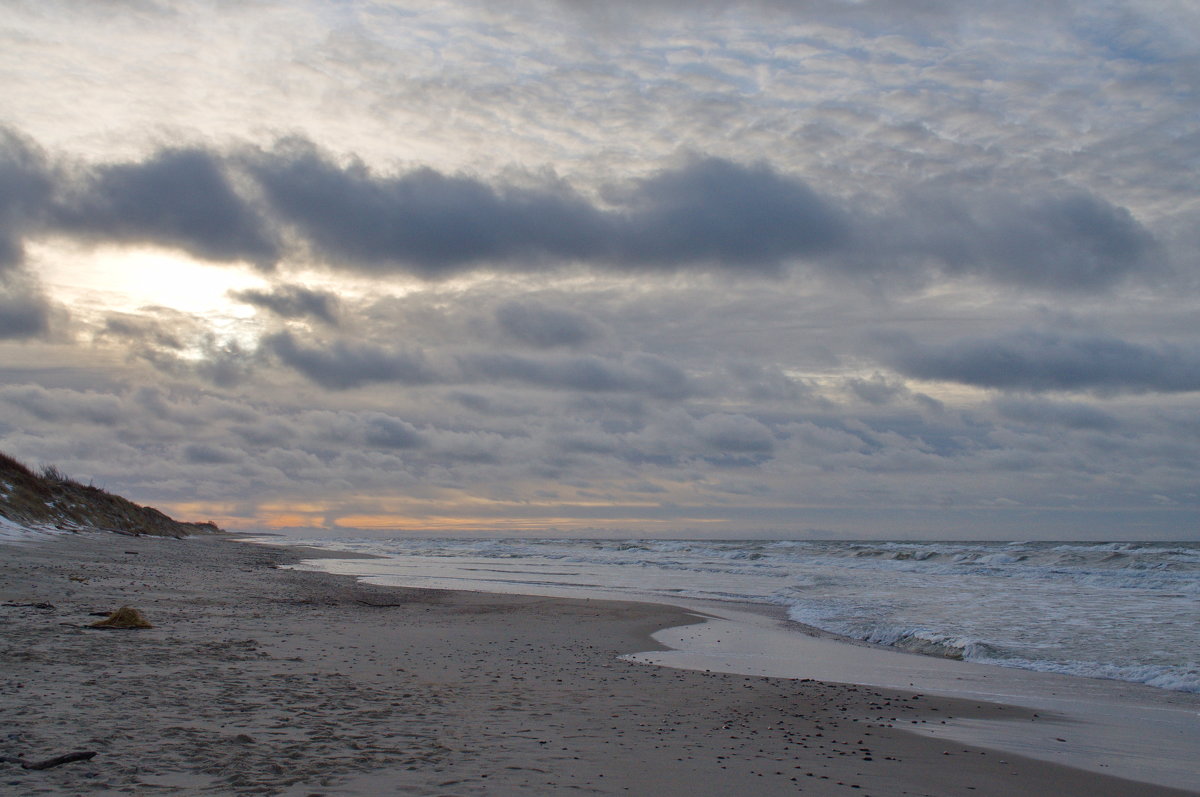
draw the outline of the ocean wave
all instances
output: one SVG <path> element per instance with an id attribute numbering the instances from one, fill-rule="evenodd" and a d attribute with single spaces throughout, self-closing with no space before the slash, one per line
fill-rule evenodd
<path id="1" fill-rule="evenodd" d="M 896 625 L 838 621 L 805 607 L 793 606 L 788 613 L 791 620 L 808 626 L 849 638 L 892 647 L 912 653 L 934 657 L 988 664 L 995 666 L 1139 683 L 1167 690 L 1200 693 L 1200 670 L 1194 665 L 1137 664 L 1125 665 L 1091 661 L 1030 657 L 1000 644 L 920 626 L 914 627 Z"/>
<path id="2" fill-rule="evenodd" d="M 415 564 L 459 581 L 487 563 L 510 569 L 511 584 L 557 581 L 576 569 L 582 582 L 639 597 L 678 596 L 779 605 L 797 622 L 846 636 L 931 656 L 1145 683 L 1162 688 L 1195 692 L 1200 678 L 1191 664 L 1198 625 L 1194 597 L 1200 594 L 1200 543 L 1022 543 L 669 540 L 514 539 L 463 539 L 323 540 L 312 544 L 400 558 L 411 572 Z"/>
<path id="3" fill-rule="evenodd" d="M 968 657 L 968 660 L 1000 666 L 1085 677 L 1138 683 L 1166 690 L 1200 694 L 1200 669 L 1194 666 L 1144 665 L 1132 666 L 1098 662 L 1069 660 L 1063 661 L 1034 659 L 1009 656 L 997 656 L 984 653 L 977 656 Z"/>

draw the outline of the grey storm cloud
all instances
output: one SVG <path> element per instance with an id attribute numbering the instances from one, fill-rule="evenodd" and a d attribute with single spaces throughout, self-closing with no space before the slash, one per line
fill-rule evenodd
<path id="1" fill-rule="evenodd" d="M 433 279 L 488 261 L 508 261 L 527 269 L 546 260 L 597 261 L 624 267 L 674 268 L 698 262 L 742 270 L 775 272 L 786 259 L 826 252 L 845 236 L 848 224 L 841 212 L 797 179 L 781 176 L 764 166 L 748 167 L 717 159 L 696 159 L 679 169 L 664 171 L 612 196 L 615 208 L 595 206 L 570 189 L 557 185 L 534 189 L 490 184 L 472 177 L 447 176 L 426 167 L 396 176 L 380 176 L 358 163 L 339 165 L 306 142 L 289 141 L 272 151 L 245 158 L 245 168 L 263 188 L 270 204 L 283 219 L 298 229 L 303 239 L 327 257 L 347 259 L 368 270 L 394 270 L 401 266 Z"/>
<path id="2" fill-rule="evenodd" d="M 979 387 L 1021 391 L 1052 391 L 1108 393 L 1131 392 L 1157 392 L 1168 393 L 1200 391 L 1200 350 L 1165 344 L 1150 346 L 1099 335 L 1068 335 L 1051 332 L 1021 331 L 988 338 L 970 338 L 939 346 L 924 346 L 907 341 L 895 346 L 889 355 L 889 364 L 902 374 L 914 378 L 955 382 Z"/>
<path id="3" fill-rule="evenodd" d="M 81 172 L 61 190 L 53 211 L 53 226 L 62 231 L 110 241 L 138 241 L 178 247 L 200 257 L 216 261 L 247 260 L 270 267 L 280 254 L 268 227 L 250 205 L 233 187 L 219 156 L 198 148 L 162 150 L 143 162 L 105 165 Z"/>
<path id="4" fill-rule="evenodd" d="M 850 378 L 846 380 L 846 386 L 853 394 L 863 401 L 873 405 L 885 405 L 897 398 L 907 396 L 910 391 L 902 384 L 896 384 L 889 381 L 881 374 L 877 372 L 870 379 L 856 378 Z"/>
<path id="5" fill-rule="evenodd" d="M 330 389 L 348 389 L 375 382 L 393 382 L 411 385 L 427 384 L 438 380 L 437 376 L 420 350 L 391 349 L 368 343 L 337 341 L 323 349 L 298 342 L 291 333 L 283 332 L 265 338 L 263 342 L 266 349 L 274 354 L 286 365 L 298 371 L 312 381 Z"/>
<path id="6" fill-rule="evenodd" d="M 96 392 L 82 392 L 60 389 L 48 389 L 35 385 L 21 385 L 0 388 L 0 401 L 20 408 L 40 420 L 60 424 L 87 422 L 111 426 L 128 419 L 132 415 L 115 396 Z"/>
<path id="7" fill-rule="evenodd" d="M 411 424 L 393 417 L 382 414 L 375 414 L 367 420 L 364 435 L 364 440 L 368 445 L 379 448 L 392 449 L 408 449 L 421 447 L 424 443 L 422 436 Z"/>
<path id="8" fill-rule="evenodd" d="M 43 153 L 30 141 L 12 131 L 0 127 L 0 272 L 21 264 L 24 257 L 23 241 L 30 231 L 39 228 L 54 187 L 54 179 Z"/>
<path id="9" fill-rule="evenodd" d="M 509 381 L 547 388 L 572 390 L 588 393 L 625 392 L 644 394 L 662 399 L 681 399 L 694 391 L 685 371 L 667 361 L 651 354 L 638 354 L 616 361 L 593 356 L 555 357 L 537 358 L 510 354 L 485 353 L 462 356 L 458 359 L 466 380 Z"/>
<path id="10" fill-rule="evenodd" d="M 112 315 L 105 319 L 104 325 L 97 333 L 98 337 L 113 337 L 137 344 L 148 345 L 158 349 L 179 351 L 185 348 L 185 343 L 177 331 L 168 324 L 156 319 L 148 319 L 125 315 Z"/>
<path id="11" fill-rule="evenodd" d="M 1108 431 L 1116 429 L 1120 426 L 1119 420 L 1110 414 L 1086 404 L 1070 402 L 1053 402 L 1012 397 L 999 399 L 995 404 L 998 413 L 1005 419 L 1038 427 L 1045 425 L 1062 426 L 1070 429 L 1085 430 Z"/>
<path id="12" fill-rule="evenodd" d="M 230 464 L 237 463 L 243 459 L 242 451 L 209 444 L 194 443 L 186 445 L 183 450 L 184 461 L 193 464 L 207 465 Z"/>
<path id="13" fill-rule="evenodd" d="M 9 285 L 4 278 L 0 275 L 0 339 L 23 339 L 42 336 L 49 332 L 53 310 L 47 298 L 38 291 L 29 286 L 21 285 Z"/>
<path id="14" fill-rule="evenodd" d="M 611 34 L 636 28 L 634 22 L 639 16 L 683 12 L 698 12 L 708 15 L 754 12 L 776 15 L 785 22 L 798 19 L 809 20 L 818 19 L 828 24 L 846 24 L 891 34 L 912 31 L 926 35 L 939 30 L 954 30 L 968 13 L 974 21 L 983 15 L 1003 16 L 1015 12 L 1025 19 L 1042 19 L 1068 11 L 1073 4 L 1070 0 L 1044 0 L 1038 3 L 1027 0 L 1007 0 L 991 3 L 984 7 L 945 0 L 919 0 L 915 2 L 889 2 L 885 0 L 713 0 L 611 0 L 605 3 L 597 3 L 586 0 L 555 0 L 556 5 L 576 12 L 581 18 L 592 21 Z"/>
<path id="15" fill-rule="evenodd" d="M 33 232 L 41 228 L 54 186 L 53 174 L 43 153 L 30 140 L 0 127 L 0 339 L 22 339 L 45 336 L 49 332 L 54 312 L 50 302 L 23 267 L 25 239 Z"/>
<path id="16" fill-rule="evenodd" d="M 614 358 L 588 355 L 567 355 L 544 352 L 535 356 L 489 351 L 466 352 L 434 362 L 419 348 L 385 346 L 369 342 L 341 339 L 330 342 L 304 341 L 287 331 L 266 336 L 261 349 L 313 382 L 329 389 L 346 390 L 373 384 L 389 383 L 411 386 L 435 384 L 464 385 L 479 383 L 509 383 L 544 389 L 577 391 L 581 393 L 628 393 L 675 401 L 695 394 L 695 389 L 685 370 L 661 357 L 643 352 Z"/>
<path id="17" fill-rule="evenodd" d="M 878 236 L 876 249 L 869 252 L 871 263 L 908 258 L 916 262 L 934 262 L 945 274 L 974 273 L 1000 283 L 1038 288 L 1087 291 L 1112 285 L 1136 270 L 1154 266 L 1159 247 L 1151 234 L 1127 211 L 1090 194 L 1079 192 L 1019 195 L 937 187 L 911 193 L 905 198 L 900 212 L 873 225 Z"/>
<path id="18" fill-rule="evenodd" d="M 280 285 L 269 291 L 255 290 L 235 291 L 230 293 L 231 297 L 251 305 L 265 309 L 283 318 L 290 319 L 311 317 L 332 325 L 337 324 L 338 300 L 337 295 L 327 292 L 314 290 L 296 285 Z"/>
<path id="19" fill-rule="evenodd" d="M 1129 211 L 1083 190 L 1029 190 L 1021 194 L 946 183 L 913 189 L 891 204 L 848 204 L 820 194 L 801 179 L 766 166 L 699 157 L 623 186 L 609 186 L 597 201 L 558 181 L 526 186 L 421 168 L 384 175 L 356 161 L 341 162 L 302 139 L 287 139 L 267 151 L 244 147 L 224 154 L 195 147 L 164 149 L 142 161 L 84 167 L 50 164 L 30 142 L 8 132 L 0 142 L 0 263 L 19 263 L 25 238 L 47 231 L 119 243 L 141 241 L 176 247 L 213 261 L 249 261 L 266 268 L 286 256 L 302 254 L 338 268 L 439 279 L 480 267 L 525 271 L 579 263 L 620 271 L 714 269 L 736 274 L 776 275 L 795 261 L 828 271 L 901 282 L 936 273 L 973 276 L 999 283 L 1053 291 L 1098 290 L 1158 266 L 1160 245 Z M 278 293 L 242 297 L 281 314 L 324 312 L 309 295 Z M 513 323 L 507 331 L 535 344 L 553 331 Z"/>
<path id="20" fill-rule="evenodd" d="M 505 335 L 516 342 L 539 348 L 574 347 L 587 343 L 599 334 L 598 325 L 586 315 L 575 311 L 549 307 L 532 301 L 508 301 L 498 307 L 495 314 L 496 322 Z"/>
<path id="21" fill-rule="evenodd" d="M 711 414 L 699 420 L 696 424 L 697 433 L 704 442 L 724 452 L 743 454 L 770 454 L 774 449 L 777 441 L 769 428 L 759 421 L 742 414 Z"/>
<path id="22" fill-rule="evenodd" d="M 445 175 L 426 167 L 395 176 L 378 176 L 358 162 L 341 167 L 307 142 L 289 139 L 273 151 L 245 157 L 245 168 L 259 183 L 276 212 L 299 230 L 304 240 L 324 255 L 349 259 L 368 270 L 391 270 L 401 263 L 422 276 L 438 277 L 484 261 L 523 257 L 592 258 L 602 253 L 609 233 L 604 215 L 567 190 L 534 190 L 492 186 L 475 178 Z"/>
<path id="23" fill-rule="evenodd" d="M 631 263 L 675 264 L 693 262 L 711 262 L 754 270 L 772 270 L 788 259 L 823 254 L 847 243 L 849 222 L 842 212 L 798 179 L 780 175 L 765 166 L 748 167 L 714 158 L 696 160 L 682 169 L 663 172 L 643 182 L 623 198 L 628 209 L 616 245 L 619 259 Z"/>
<path id="24" fill-rule="evenodd" d="M 593 203 L 563 185 L 524 189 L 421 169 L 398 175 L 379 175 L 359 163 L 340 165 L 309 144 L 292 141 L 272 151 L 243 156 L 244 167 L 261 186 L 275 214 L 298 231 L 301 239 L 325 258 L 369 271 L 407 271 L 428 278 L 444 277 L 486 263 L 527 271 L 554 262 L 585 262 L 622 270 L 704 267 L 739 273 L 777 274 L 787 264 L 801 259 L 827 270 L 898 278 L 927 268 L 1040 289 L 1091 290 L 1104 288 L 1148 267 L 1158 249 L 1154 238 L 1127 210 L 1083 191 L 1015 194 L 943 185 L 912 191 L 888 210 L 844 207 L 797 179 L 762 164 L 749 166 L 715 158 L 697 158 L 624 187 L 608 190 L 605 204 Z"/>

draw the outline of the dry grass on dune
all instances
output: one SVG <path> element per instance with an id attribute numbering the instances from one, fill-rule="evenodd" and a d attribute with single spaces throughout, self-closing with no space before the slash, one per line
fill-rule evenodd
<path id="1" fill-rule="evenodd" d="M 68 530 L 92 528 L 130 534 L 178 537 L 199 533 L 211 533 L 221 531 L 213 522 L 195 523 L 176 521 L 153 507 L 142 506 L 92 485 L 84 485 L 69 478 L 53 466 L 44 467 L 39 473 L 6 454 L 0 453 L 0 515 L 18 523 L 29 525 L 49 525 Z"/>

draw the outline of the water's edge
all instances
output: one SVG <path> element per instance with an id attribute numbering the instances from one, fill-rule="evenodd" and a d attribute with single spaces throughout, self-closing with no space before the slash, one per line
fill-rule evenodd
<path id="1" fill-rule="evenodd" d="M 872 686 L 1028 707 L 1058 717 L 1032 726 L 1000 720 L 951 720 L 945 724 L 916 726 L 907 730 L 953 741 L 976 745 L 1133 780 L 1184 789 L 1194 789 L 1194 762 L 1200 738 L 1200 696 L 1123 682 L 1017 669 L 930 656 L 853 639 L 789 620 L 783 606 L 678 598 L 613 591 L 566 589 L 525 584 L 496 589 L 490 584 L 465 582 L 437 587 L 391 575 L 356 575 L 363 582 L 386 586 L 404 586 L 655 603 L 684 609 L 703 619 L 702 623 L 660 630 L 653 637 L 668 650 L 633 653 L 622 658 L 631 662 L 763 677 L 801 678 Z M 299 562 L 295 568 L 354 575 L 363 567 L 364 559 L 321 558 Z M 285 544 L 282 540 L 249 539 L 250 543 Z"/>

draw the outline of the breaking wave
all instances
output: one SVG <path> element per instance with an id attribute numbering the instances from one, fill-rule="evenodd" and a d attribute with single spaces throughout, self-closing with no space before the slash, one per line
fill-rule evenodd
<path id="1" fill-rule="evenodd" d="M 1165 689 L 1200 693 L 1200 666 L 1196 641 L 1200 639 L 1200 543 L 1065 543 L 887 542 L 516 539 L 498 540 L 309 540 L 313 544 L 385 556 L 408 564 L 405 573 L 441 573 L 458 581 L 477 579 L 483 588 L 534 589 L 551 575 L 556 589 L 596 588 L 644 599 L 686 597 L 782 606 L 796 622 L 840 635 L 926 655 L 1013 667 L 1143 683 Z"/>

